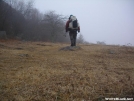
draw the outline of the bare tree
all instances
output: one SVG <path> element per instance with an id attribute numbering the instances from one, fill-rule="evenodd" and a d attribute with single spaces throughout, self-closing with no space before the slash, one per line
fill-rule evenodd
<path id="1" fill-rule="evenodd" d="M 2 30 L 6 31 L 8 36 L 17 36 L 18 34 L 23 32 L 24 30 L 25 24 L 26 26 L 25 19 L 27 15 L 28 17 L 28 13 L 27 12 L 31 10 L 32 6 L 32 1 L 28 2 L 27 6 L 26 3 L 20 0 L 16 1 L 17 0 L 2 0 L 0 4 L 0 15 L 3 15 L 1 16 L 0 17 L 0 30 Z"/>
<path id="2" fill-rule="evenodd" d="M 23 0 L 3 0 L 6 2 L 13 8 L 19 12 L 26 18 L 28 19 L 30 15 L 31 17 L 31 12 L 33 8 L 34 1 L 33 0 L 29 0 L 26 2 Z"/>
<path id="3" fill-rule="evenodd" d="M 63 35 L 65 22 L 63 21 L 67 18 L 63 17 L 63 15 L 56 14 L 55 11 L 50 11 L 44 15 L 44 20 L 43 18 L 44 26 L 46 27 L 44 27 L 46 31 L 50 34 L 51 41 L 53 41 L 53 42 L 57 40 L 60 35 Z"/>
<path id="4" fill-rule="evenodd" d="M 7 36 L 9 32 L 10 37 L 11 36 L 16 37 L 16 36 L 20 38 L 20 39 L 38 41 L 45 41 L 60 42 L 64 42 L 69 41 L 69 37 L 65 37 L 63 36 L 65 31 L 65 27 L 64 29 L 66 17 L 62 15 L 58 14 L 53 11 L 50 11 L 44 14 L 40 13 L 37 9 L 33 7 L 33 0 L 29 0 L 28 2 L 24 2 L 23 0 L 0 0 L 0 31 L 3 30 L 7 32 Z"/>
<path id="5" fill-rule="evenodd" d="M 11 14 L 10 9 L 11 11 L 11 7 L 6 4 L 3 0 L 1 0 L 0 3 L 0 30 L 5 30 L 5 27 L 8 20 L 7 20 L 10 16 Z"/>

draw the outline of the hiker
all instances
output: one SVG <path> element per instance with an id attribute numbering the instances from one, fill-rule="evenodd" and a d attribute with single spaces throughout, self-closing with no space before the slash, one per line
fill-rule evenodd
<path id="1" fill-rule="evenodd" d="M 71 42 L 71 46 L 76 46 L 76 43 L 77 31 L 80 32 L 80 27 L 78 21 L 76 17 L 72 15 L 71 14 L 67 22 L 66 23 L 66 32 L 70 31 L 69 32 L 69 34 Z"/>

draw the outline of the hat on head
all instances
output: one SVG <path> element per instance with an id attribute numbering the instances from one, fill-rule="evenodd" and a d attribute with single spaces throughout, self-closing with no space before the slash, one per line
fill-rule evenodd
<path id="1" fill-rule="evenodd" d="M 71 14 L 69 18 L 70 20 L 71 16 L 74 16 L 72 15 Z"/>

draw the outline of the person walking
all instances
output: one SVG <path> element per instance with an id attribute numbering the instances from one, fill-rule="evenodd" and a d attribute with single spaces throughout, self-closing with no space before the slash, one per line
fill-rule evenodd
<path id="1" fill-rule="evenodd" d="M 80 26 L 78 21 L 76 17 L 72 15 L 71 14 L 67 22 L 66 23 L 66 27 L 65 25 L 66 32 L 70 32 L 69 33 L 71 44 L 71 46 L 76 46 L 77 30 L 79 33 L 80 31 Z"/>

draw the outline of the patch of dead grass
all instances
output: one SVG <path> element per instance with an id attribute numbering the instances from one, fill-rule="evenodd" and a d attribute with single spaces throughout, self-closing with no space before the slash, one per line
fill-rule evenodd
<path id="1" fill-rule="evenodd" d="M 59 49 L 66 46 L 68 44 L 59 44 L 39 42 L 13 42 L 4 42 L 0 44 L 11 48 L 6 48 L 0 47 L 0 98 L 4 101 L 12 100 L 15 101 L 83 101 L 99 101 L 107 97 L 134 97 L 134 61 L 134 48 L 132 47 L 107 46 L 95 45 L 79 45 L 83 49 L 78 51 L 77 50 L 73 51 L 59 51 Z"/>

